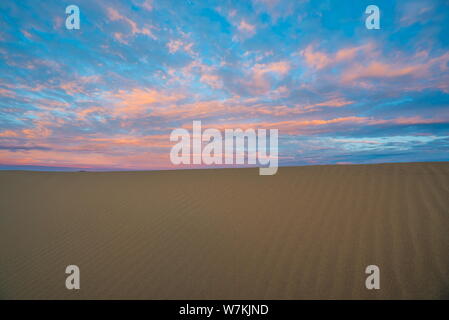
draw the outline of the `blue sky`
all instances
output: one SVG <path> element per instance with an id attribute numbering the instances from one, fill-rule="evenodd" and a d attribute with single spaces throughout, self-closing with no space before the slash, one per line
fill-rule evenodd
<path id="1" fill-rule="evenodd" d="M 279 128 L 280 165 L 425 161 L 448 161 L 449 154 L 449 1 L 342 1 L 268 0 L 212 1 L 203 0 L 61 1 L 22 1 L 2 0 L 0 7 L 0 168 L 15 168 L 160 169 L 172 167 L 169 158 L 171 144 L 168 137 L 172 129 L 191 126 L 193 120 L 201 120 L 205 127 L 226 128 Z M 79 6 L 81 26 L 80 30 L 67 30 L 65 7 L 71 4 Z M 371 4 L 377 5 L 381 10 L 379 30 L 367 30 L 365 8 Z"/>

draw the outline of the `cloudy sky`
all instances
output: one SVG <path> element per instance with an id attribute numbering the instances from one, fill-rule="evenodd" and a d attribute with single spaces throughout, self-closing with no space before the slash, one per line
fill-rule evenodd
<path id="1" fill-rule="evenodd" d="M 1 0 L 0 8 L 0 168 L 162 169 L 171 167 L 169 133 L 176 128 L 191 128 L 193 120 L 202 120 L 203 127 L 226 128 L 279 128 L 280 165 L 291 165 L 449 160 L 449 0 L 443 0 L 356 0 L 352 1 L 288 0 L 151 0 L 103 1 L 81 0 L 61 1 Z M 71 4 L 78 5 L 81 13 L 81 30 L 68 30 L 65 26 L 65 7 Z M 381 30 L 368 30 L 365 26 L 365 7 L 376 4 L 381 10 Z"/>

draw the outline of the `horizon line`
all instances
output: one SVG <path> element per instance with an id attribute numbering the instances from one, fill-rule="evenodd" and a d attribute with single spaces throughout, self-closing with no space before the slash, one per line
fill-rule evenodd
<path id="1" fill-rule="evenodd" d="M 139 169 L 133 168 L 129 169 L 125 168 L 96 168 L 68 167 L 37 166 L 29 165 L 8 165 L 0 164 L 0 171 L 22 171 L 45 172 L 141 172 L 164 171 L 173 171 L 206 170 L 239 169 L 257 169 L 261 167 L 257 166 L 217 166 L 197 167 L 185 168 L 187 167 L 172 168 Z M 449 163 L 449 160 L 429 160 L 427 161 L 399 161 L 381 162 L 359 163 L 350 163 L 346 162 L 342 163 L 322 163 L 308 164 L 286 165 L 279 165 L 279 168 L 309 167 L 318 166 L 354 166 L 371 165 L 394 164 L 414 164 L 437 163 Z"/>

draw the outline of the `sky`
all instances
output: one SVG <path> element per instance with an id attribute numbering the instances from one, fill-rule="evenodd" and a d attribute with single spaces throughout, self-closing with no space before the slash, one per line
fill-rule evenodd
<path id="1" fill-rule="evenodd" d="M 170 132 L 177 128 L 191 128 L 193 120 L 201 120 L 204 128 L 262 128 L 279 130 L 279 162 L 281 166 L 327 164 L 439 161 L 449 161 L 449 0 L 359 0 L 355 1 L 305 0 L 151 0 L 103 1 L 81 0 L 59 1 L 1 0 L 0 8 L 0 169 L 73 170 L 151 170 L 175 168 L 170 161 Z M 72 3 L 80 8 L 80 29 L 67 30 L 65 8 Z M 368 30 L 365 25 L 367 5 L 380 7 L 380 30 Z"/>

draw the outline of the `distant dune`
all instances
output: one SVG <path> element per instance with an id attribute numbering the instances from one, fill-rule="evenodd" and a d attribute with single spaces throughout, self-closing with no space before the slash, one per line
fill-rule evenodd
<path id="1" fill-rule="evenodd" d="M 449 163 L 412 163 L 399 164 L 281 167 L 275 176 L 259 176 L 258 169 L 223 169 L 146 172 L 40 172 L 0 171 L 0 299 L 336 299 L 449 299 Z M 71 264 L 79 265 L 81 272 L 81 290 L 71 292 L 65 288 L 65 267 Z M 366 290 L 365 285 L 365 267 L 371 264 L 380 266 L 380 290 Z"/>

